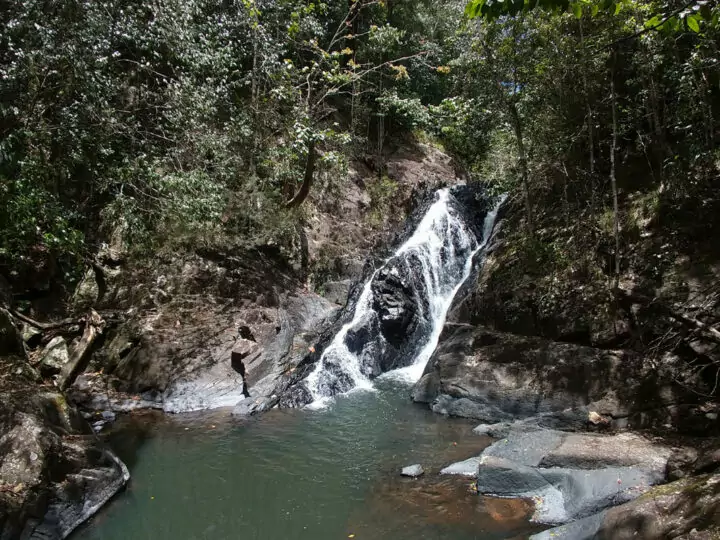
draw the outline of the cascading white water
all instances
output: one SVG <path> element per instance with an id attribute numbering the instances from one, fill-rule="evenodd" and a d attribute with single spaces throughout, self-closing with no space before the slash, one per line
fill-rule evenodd
<path id="1" fill-rule="evenodd" d="M 382 334 L 376 335 L 374 343 L 365 343 L 354 353 L 348 345 L 349 334 L 369 333 L 382 323 L 373 307 L 375 294 L 373 285 L 380 271 L 388 272 L 407 286 L 412 276 L 420 277 L 420 283 L 412 284 L 418 318 L 423 321 L 418 342 L 409 344 L 413 354 L 410 365 L 392 372 L 413 380 L 419 379 L 426 363 L 436 347 L 448 310 L 457 291 L 471 273 L 474 255 L 485 245 L 491 233 L 497 211 L 497 207 L 486 215 L 482 243 L 477 242 L 476 236 L 450 201 L 451 195 L 447 188 L 438 191 L 436 200 L 430 207 L 411 237 L 367 280 L 357 301 L 352 319 L 340 329 L 323 353 L 314 370 L 306 379 L 306 386 L 311 395 L 314 407 L 321 406 L 333 395 L 355 389 L 372 389 L 367 359 L 384 351 L 387 343 Z"/>

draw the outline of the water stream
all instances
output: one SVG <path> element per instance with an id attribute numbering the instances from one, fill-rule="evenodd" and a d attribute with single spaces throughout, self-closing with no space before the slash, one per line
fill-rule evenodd
<path id="1" fill-rule="evenodd" d="M 500 202 L 485 216 L 482 238 L 478 240 L 471 227 L 466 223 L 450 190 L 446 188 L 438 191 L 434 203 L 430 206 L 410 238 L 372 274 L 365 284 L 356 304 L 352 319 L 343 326 L 323 353 L 317 365 L 305 382 L 312 399 L 311 407 L 317 408 L 326 405 L 333 395 L 353 390 L 372 388 L 371 378 L 378 375 L 378 357 L 388 356 L 401 365 L 391 365 L 394 376 L 414 381 L 419 379 L 436 346 L 455 294 L 470 274 L 475 256 L 486 244 L 491 235 Z M 387 300 L 379 298 L 378 275 L 389 274 L 397 288 L 407 291 L 405 297 L 379 312 L 377 304 Z M 387 319 L 399 319 L 405 332 L 400 343 L 388 343 L 386 323 Z M 408 307 L 417 311 L 407 314 Z"/>
<path id="2" fill-rule="evenodd" d="M 131 417 L 110 436 L 110 443 L 129 467 L 133 476 L 130 486 L 74 536 L 72 540 L 237 540 L 305 540 L 346 539 L 353 533 L 356 540 L 462 540 L 509 538 L 536 529 L 526 522 L 527 505 L 520 501 L 480 498 L 468 488 L 472 478 L 438 477 L 438 470 L 449 463 L 478 454 L 490 441 L 471 432 L 472 422 L 444 418 L 408 401 L 409 386 L 398 381 L 378 380 L 375 393 L 359 392 L 336 398 L 325 410 L 271 410 L 259 419 L 240 423 L 229 420 L 226 412 L 164 418 Z M 418 481 L 399 477 L 400 467 L 421 462 L 428 472 Z"/>

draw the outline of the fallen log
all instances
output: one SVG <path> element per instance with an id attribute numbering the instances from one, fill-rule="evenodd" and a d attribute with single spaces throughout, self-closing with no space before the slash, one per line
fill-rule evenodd
<path id="1" fill-rule="evenodd" d="M 27 324 L 44 331 L 58 329 L 66 326 L 70 326 L 83 323 L 83 319 L 72 318 L 64 319 L 59 321 L 44 323 L 35 320 L 17 311 L 10 309 L 9 312 L 13 317 Z"/>
<path id="2" fill-rule="evenodd" d="M 106 323 L 104 319 L 95 311 L 91 309 L 85 318 L 85 328 L 82 336 L 79 342 L 73 351 L 69 360 L 61 372 L 58 379 L 58 385 L 61 390 L 65 390 L 73 383 L 75 379 L 86 367 L 91 355 L 92 347 L 98 336 L 102 334 Z"/>

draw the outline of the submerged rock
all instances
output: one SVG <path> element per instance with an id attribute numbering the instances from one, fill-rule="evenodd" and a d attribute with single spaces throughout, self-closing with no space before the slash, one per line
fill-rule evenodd
<path id="1" fill-rule="evenodd" d="M 424 474 L 424 470 L 420 464 L 416 464 L 414 465 L 407 466 L 401 469 L 401 475 L 414 478 L 418 477 Z"/>

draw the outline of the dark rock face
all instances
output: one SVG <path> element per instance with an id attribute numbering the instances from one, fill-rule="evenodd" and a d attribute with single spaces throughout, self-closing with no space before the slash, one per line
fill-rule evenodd
<path id="1" fill-rule="evenodd" d="M 372 308 L 377 318 L 377 328 L 367 328 L 364 333 L 371 335 L 357 335 L 349 344 L 350 351 L 355 352 L 364 347 L 372 340 L 378 340 L 380 346 L 376 347 L 380 354 L 364 354 L 366 372 L 375 376 L 398 367 L 409 365 L 422 345 L 424 336 L 431 330 L 432 322 L 429 318 L 428 293 L 422 273 L 422 263 L 412 254 L 407 258 L 395 258 L 379 271 L 372 283 L 373 298 Z"/>
<path id="2" fill-rule="evenodd" d="M 24 355 L 24 350 L 21 336 L 15 327 L 9 313 L 4 309 L 0 307 L 0 354 L 17 354 Z"/>
<path id="3" fill-rule="evenodd" d="M 420 324 L 419 320 L 421 309 L 417 287 L 423 284 L 414 276 L 405 276 L 404 269 L 397 264 L 390 264 L 380 271 L 373 282 L 373 309 L 378 315 L 380 326 L 379 330 L 387 342 L 395 347 L 401 347 L 407 337 L 415 332 Z"/>
<path id="4" fill-rule="evenodd" d="M 660 425 L 677 413 L 677 403 L 686 397 L 686 391 L 674 382 L 672 366 L 653 365 L 628 351 L 611 351 L 529 337 L 498 333 L 467 325 L 454 325 L 448 327 L 422 378 L 413 391 L 414 401 L 429 403 L 432 409 L 442 414 L 471 417 L 490 423 L 507 421 L 512 419 L 536 417 L 542 426 L 576 429 L 586 426 L 589 412 L 593 412 L 608 420 L 614 427 Z M 705 417 L 697 415 L 697 423 L 709 422 Z"/>

